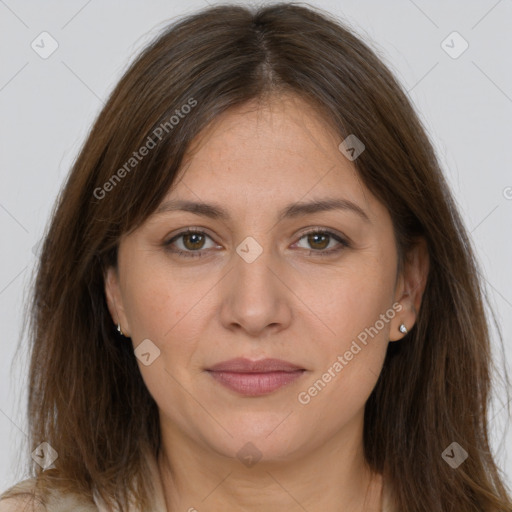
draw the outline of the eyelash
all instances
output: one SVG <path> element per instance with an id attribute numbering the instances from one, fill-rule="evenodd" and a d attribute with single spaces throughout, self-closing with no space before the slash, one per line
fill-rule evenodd
<path id="1" fill-rule="evenodd" d="M 309 256 L 315 256 L 326 257 L 339 252 L 345 248 L 349 248 L 351 246 L 348 241 L 332 231 L 325 229 L 316 228 L 312 230 L 302 234 L 299 239 L 299 241 L 308 235 L 321 234 L 328 235 L 340 244 L 337 248 L 326 250 L 309 250 Z M 211 239 L 205 232 L 198 229 L 189 228 L 179 233 L 163 244 L 167 251 L 185 257 L 199 257 L 203 255 L 203 252 L 208 252 L 208 250 L 200 251 L 202 250 L 194 251 L 184 251 L 180 249 L 171 249 L 171 244 L 183 236 L 189 234 L 199 234 L 204 235 Z"/>

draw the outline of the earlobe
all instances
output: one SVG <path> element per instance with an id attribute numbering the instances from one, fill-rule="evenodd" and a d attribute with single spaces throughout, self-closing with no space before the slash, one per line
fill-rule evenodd
<path id="1" fill-rule="evenodd" d="M 427 244 L 425 239 L 421 236 L 407 254 L 405 263 L 403 273 L 398 280 L 396 289 L 399 296 L 396 299 L 402 307 L 401 311 L 397 314 L 391 326 L 390 341 L 396 341 L 401 339 L 411 330 L 417 319 L 426 285 L 429 271 L 429 256 Z"/>
<path id="2" fill-rule="evenodd" d="M 124 336 L 128 336 L 129 326 L 128 326 L 124 309 L 119 283 L 118 270 L 112 266 L 107 269 L 104 276 L 105 286 L 105 293 L 108 307 L 113 323 L 120 329 Z"/>

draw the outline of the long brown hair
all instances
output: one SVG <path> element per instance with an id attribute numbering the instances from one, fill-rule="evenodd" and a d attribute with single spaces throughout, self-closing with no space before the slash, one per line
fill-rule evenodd
<path id="1" fill-rule="evenodd" d="M 148 509 L 152 490 L 144 449 L 156 455 L 160 446 L 158 407 L 143 383 L 131 345 L 118 336 L 107 308 L 104 290 L 105 269 L 116 264 L 119 237 L 137 228 L 155 210 L 172 185 L 186 151 L 194 137 L 223 111 L 255 99 L 290 91 L 311 103 L 338 132 L 341 140 L 354 133 L 367 147 L 354 164 L 364 184 L 388 208 L 393 222 L 401 266 L 417 237 L 426 239 L 431 266 L 417 322 L 402 342 L 390 344 L 382 372 L 366 405 L 364 429 L 365 456 L 372 469 L 383 474 L 396 499 L 397 511 L 491 512 L 512 510 L 512 505 L 489 447 L 487 414 L 492 377 L 492 365 L 489 326 L 483 303 L 485 295 L 471 243 L 424 129 L 401 86 L 372 49 L 337 20 L 314 8 L 285 3 L 254 9 L 238 6 L 214 6 L 174 23 L 142 52 L 120 81 L 96 121 L 60 195 L 43 244 L 31 306 L 31 356 L 28 413 L 32 448 L 46 441 L 59 453 L 54 469 L 31 468 L 40 488 L 59 488 L 89 496 L 94 485 L 107 502 L 124 509 L 131 494 L 143 509 Z M 454 441 L 470 455 L 456 470 L 446 463 L 441 454 Z M 143 145 L 150 151 L 138 154 Z"/>

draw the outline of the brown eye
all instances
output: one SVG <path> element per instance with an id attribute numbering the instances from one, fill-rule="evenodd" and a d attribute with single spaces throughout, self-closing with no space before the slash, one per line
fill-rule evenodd
<path id="1" fill-rule="evenodd" d="M 215 244 L 211 243 L 210 247 L 204 246 L 208 238 L 212 243 L 213 241 L 210 236 L 199 230 L 188 229 L 178 234 L 163 244 L 164 246 L 169 252 L 178 254 L 181 256 L 189 257 L 202 256 L 204 252 L 208 252 L 207 249 L 214 248 Z"/>
<path id="2" fill-rule="evenodd" d="M 193 232 L 191 233 L 187 233 L 183 235 L 182 234 L 183 244 L 187 249 L 192 250 L 197 250 L 202 248 L 204 244 L 205 239 L 204 235 L 197 233 Z"/>
<path id="3" fill-rule="evenodd" d="M 308 242 L 312 248 L 322 250 L 326 249 L 329 244 L 330 239 L 330 235 L 321 233 L 315 233 L 307 235 Z"/>
<path id="4" fill-rule="evenodd" d="M 326 229 L 317 229 L 302 235 L 299 241 L 306 240 L 307 246 L 305 249 L 309 249 L 309 254 L 316 256 L 328 256 L 337 253 L 346 248 L 350 247 L 350 243 L 339 235 Z"/>

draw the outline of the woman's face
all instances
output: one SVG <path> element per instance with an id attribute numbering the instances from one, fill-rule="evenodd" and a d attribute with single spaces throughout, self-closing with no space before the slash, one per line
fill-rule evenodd
<path id="1" fill-rule="evenodd" d="M 337 148 L 342 141 L 321 121 L 313 107 L 290 95 L 259 109 L 252 105 L 227 112 L 203 132 L 172 190 L 168 194 L 161 210 L 119 243 L 118 273 L 110 268 L 106 283 L 110 310 L 114 319 L 131 338 L 145 384 L 158 405 L 164 438 L 184 440 L 192 445 L 231 457 L 247 454 L 271 460 L 301 456 L 335 440 L 355 440 L 361 435 L 364 405 L 376 383 L 389 341 L 403 337 L 397 328 L 402 321 L 410 328 L 415 319 L 403 296 L 403 280 L 396 275 L 397 257 L 392 223 L 388 211 L 359 180 L 353 163 Z M 258 361 L 269 358 L 282 360 L 294 366 L 270 365 L 257 370 L 227 365 L 222 371 L 211 371 L 214 365 L 237 358 Z M 199 205 L 181 210 L 180 202 Z M 182 235 L 189 227 L 201 233 Z"/>

